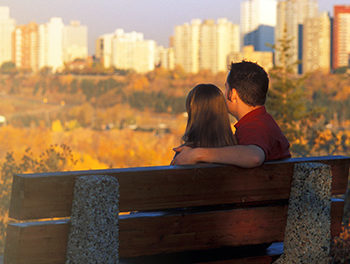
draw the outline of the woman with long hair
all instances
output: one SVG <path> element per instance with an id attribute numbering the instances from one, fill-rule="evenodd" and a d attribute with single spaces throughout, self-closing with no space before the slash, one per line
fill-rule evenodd
<path id="1" fill-rule="evenodd" d="M 206 147 L 204 148 L 231 146 L 237 144 L 235 137 L 232 131 L 224 95 L 218 87 L 212 84 L 199 84 L 192 89 L 189 93 L 186 100 L 186 109 L 188 116 L 187 124 L 185 132 L 182 138 L 184 145 L 196 148 L 197 147 Z"/>

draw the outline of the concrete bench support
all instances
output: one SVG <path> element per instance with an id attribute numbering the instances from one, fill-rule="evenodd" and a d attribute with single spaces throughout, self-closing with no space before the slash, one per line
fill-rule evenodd
<path id="1" fill-rule="evenodd" d="M 287 222 L 284 241 L 284 254 L 275 262 L 276 264 L 293 263 L 324 264 L 329 263 L 329 259 L 331 235 L 330 229 L 331 221 L 331 186 L 332 178 L 330 166 L 318 163 L 302 163 L 295 164 L 289 204 Z"/>
<path id="2" fill-rule="evenodd" d="M 74 197 L 72 207 L 71 224 L 67 249 L 67 259 L 66 263 L 100 263 L 113 264 L 118 263 L 118 190 L 119 186 L 116 178 L 109 176 L 81 176 L 76 181 L 74 189 Z"/>

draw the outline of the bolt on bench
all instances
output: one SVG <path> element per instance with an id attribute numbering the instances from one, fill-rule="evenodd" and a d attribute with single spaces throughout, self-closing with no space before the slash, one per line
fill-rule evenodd
<path id="1" fill-rule="evenodd" d="M 5 264 L 44 264 L 65 263 L 75 180 L 81 176 L 105 175 L 116 177 L 119 183 L 119 212 L 138 212 L 124 215 L 119 213 L 119 257 L 125 259 L 153 255 L 216 249 L 224 247 L 236 247 L 252 245 L 264 245 L 283 240 L 294 164 L 308 162 L 318 162 L 330 165 L 332 173 L 332 195 L 344 195 L 347 189 L 350 157 L 338 156 L 295 158 L 282 161 L 268 162 L 257 168 L 247 169 L 227 165 L 205 164 L 190 166 L 173 166 L 98 170 L 14 175 L 12 193 L 9 214 L 11 220 L 8 225 L 4 259 Z M 338 199 L 332 201 L 331 212 L 331 233 L 333 237 L 340 233 L 343 213 L 344 200 Z M 240 261 L 219 263 L 245 263 Z M 265 259 L 266 263 L 272 262 L 270 258 Z"/>

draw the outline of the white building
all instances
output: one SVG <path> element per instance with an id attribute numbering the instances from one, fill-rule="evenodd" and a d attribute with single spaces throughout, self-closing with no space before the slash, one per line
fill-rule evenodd
<path id="1" fill-rule="evenodd" d="M 112 40 L 112 56 L 111 63 L 115 68 L 120 69 L 127 70 L 132 69 L 138 72 L 142 73 L 154 70 L 155 65 L 156 51 L 156 45 L 155 41 L 151 40 L 144 40 L 143 34 L 135 32 L 126 33 L 121 29 L 117 29 Z"/>
<path id="2" fill-rule="evenodd" d="M 216 47 L 217 61 L 216 68 L 212 71 L 217 72 L 227 71 L 228 67 L 227 63 L 227 59 L 228 55 L 232 52 L 236 52 L 240 50 L 240 40 L 239 36 L 240 36 L 239 26 L 232 23 L 225 18 L 221 18 L 217 20 L 216 33 L 217 37 L 216 42 Z"/>
<path id="3" fill-rule="evenodd" d="M 100 60 L 105 68 L 110 68 L 112 65 L 111 59 L 112 57 L 112 41 L 114 34 L 104 34 L 97 39 L 96 44 L 96 58 L 100 59 Z"/>
<path id="4" fill-rule="evenodd" d="M 303 25 L 306 19 L 316 17 L 318 16 L 318 0 L 285 0 L 278 2 L 277 8 L 277 24 L 275 32 L 275 44 L 277 45 L 276 56 L 276 63 L 278 66 L 281 62 L 280 53 L 278 50 L 279 41 L 284 38 L 284 36 L 291 40 L 290 47 L 290 55 L 289 62 L 290 64 L 295 63 L 298 61 L 302 61 L 303 55 L 303 51 L 302 44 L 303 42 L 302 37 Z M 295 66 L 295 72 L 302 73 L 302 65 L 298 64 L 300 65 Z"/>
<path id="5" fill-rule="evenodd" d="M 214 20 L 207 20 L 203 22 L 198 19 L 192 20 L 190 24 L 186 23 L 180 26 L 175 26 L 174 45 L 175 64 L 181 66 L 186 72 L 195 73 L 201 70 L 210 70 L 215 73 L 227 70 L 227 56 L 232 52 L 239 51 L 239 29 L 238 25 L 235 25 L 224 18 L 219 18 L 216 23 Z"/>
<path id="6" fill-rule="evenodd" d="M 183 67 L 186 72 L 195 73 L 199 71 L 199 50 L 200 32 L 201 20 L 197 19 L 191 20 L 191 24 L 186 23 L 180 26 L 175 26 L 174 44 L 174 48 L 175 64 Z"/>
<path id="7" fill-rule="evenodd" d="M 79 21 L 70 21 L 70 25 L 64 26 L 63 31 L 63 62 L 71 62 L 77 59 L 86 59 L 88 55 L 88 47 L 87 26 L 81 25 Z"/>
<path id="8" fill-rule="evenodd" d="M 157 54 L 157 46 L 155 41 L 151 40 L 144 40 L 143 34 L 134 31 L 126 34 L 123 29 L 118 29 L 112 34 L 106 34 L 99 37 L 96 42 L 96 57 L 102 61 L 105 68 L 114 67 L 117 69 L 128 70 L 134 70 L 138 72 L 143 73 L 154 70 L 155 67 Z"/>
<path id="9" fill-rule="evenodd" d="M 0 9 L 0 67 L 4 62 L 8 62 L 12 60 L 12 33 L 15 27 L 15 20 L 11 18 L 10 17 L 10 11 L 9 7 L 3 6 L 1 6 Z"/>
<path id="10" fill-rule="evenodd" d="M 274 44 L 274 29 L 276 25 L 276 16 L 277 0 L 246 0 L 241 3 L 241 46 L 253 45 L 256 51 L 272 51 L 270 47 L 266 46 L 266 43 Z"/>
<path id="11" fill-rule="evenodd" d="M 323 11 L 319 16 L 305 19 L 304 23 L 303 32 L 303 72 L 309 72 L 317 70 L 320 70 L 328 73 L 330 71 L 331 63 L 331 21 L 328 13 Z"/>
<path id="12" fill-rule="evenodd" d="M 172 70 L 173 70 L 175 65 L 174 56 L 174 50 L 172 47 L 168 48 L 166 48 L 162 46 L 158 46 L 157 49 L 156 64 L 165 69 Z"/>
<path id="13" fill-rule="evenodd" d="M 63 18 L 55 17 L 50 19 L 50 20 L 47 24 L 43 24 L 39 26 L 39 68 L 46 67 L 50 67 L 53 71 L 57 71 L 63 68 L 63 31 L 64 25 L 62 19 Z"/>

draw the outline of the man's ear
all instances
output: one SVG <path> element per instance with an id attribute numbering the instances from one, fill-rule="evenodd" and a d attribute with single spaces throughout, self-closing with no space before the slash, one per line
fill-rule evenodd
<path id="1" fill-rule="evenodd" d="M 236 89 L 232 88 L 233 89 L 230 89 L 228 93 L 228 97 L 227 99 L 231 102 L 237 99 L 237 93 Z"/>

